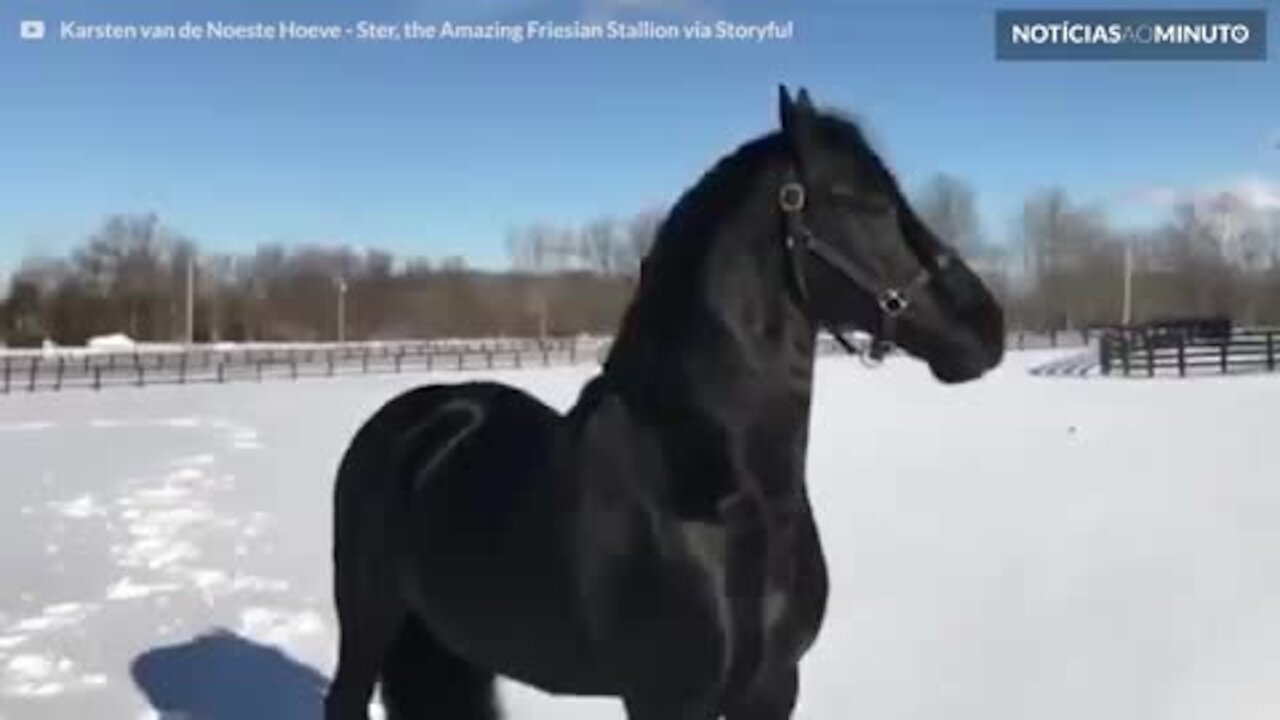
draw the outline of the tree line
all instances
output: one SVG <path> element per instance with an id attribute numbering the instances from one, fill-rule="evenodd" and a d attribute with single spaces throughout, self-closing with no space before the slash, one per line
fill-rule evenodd
<path id="1" fill-rule="evenodd" d="M 79 344 L 94 336 L 121 332 L 138 341 L 326 341 L 431 337 L 544 336 L 612 332 L 621 317 L 665 211 L 650 208 L 628 217 L 602 217 L 574 226 L 540 224 L 511 230 L 506 242 L 509 265 L 503 270 L 473 268 L 463 258 L 398 257 L 384 250 L 359 250 L 344 246 L 263 244 L 246 253 L 211 253 L 154 214 L 112 215 L 64 257 L 27 257 L 12 275 L 0 311 L 0 339 L 15 347 L 42 343 Z M 1280 215 L 1228 193 L 1176 203 L 1158 225 L 1138 230 L 1117 228 L 1102 210 L 1074 201 L 1062 189 L 1046 189 L 1027 198 L 1005 242 L 994 242 L 980 221 L 975 193 L 962 179 L 941 173 L 916 190 L 913 199 L 922 218 L 976 267 L 1005 305 L 1011 327 L 1039 331 L 1191 315 L 1228 314 L 1243 324 L 1280 324 Z"/>
<path id="2" fill-rule="evenodd" d="M 35 346 L 46 340 L 76 346 L 95 336 L 122 333 L 140 342 L 332 341 L 434 337 L 529 336 L 609 332 L 616 326 L 661 216 L 653 211 L 623 219 L 599 218 L 576 229 L 541 225 L 513 230 L 507 240 L 510 268 L 502 272 L 470 267 L 462 257 L 398 257 L 384 250 L 359 250 L 346 246 L 262 244 L 247 254 L 205 253 L 194 240 L 150 214 L 112 216 L 65 257 L 27 257 L 10 278 L 7 295 L 0 307 L 0 337 L 11 346 Z"/>
<path id="3" fill-rule="evenodd" d="M 1250 197 L 1229 190 L 1175 201 L 1162 220 L 1147 228 L 1116 228 L 1101 209 L 1073 202 L 1062 190 L 1046 190 L 1026 200 L 1017 227 L 1012 264 L 1022 264 L 1009 292 L 1009 307 L 1015 324 L 1043 330 L 1142 322 L 1189 317 L 1229 317 L 1239 325 L 1280 325 L 1280 209 L 1257 205 Z"/>

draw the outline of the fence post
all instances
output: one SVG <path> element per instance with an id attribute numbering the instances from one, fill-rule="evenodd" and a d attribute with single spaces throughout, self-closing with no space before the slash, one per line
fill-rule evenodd
<path id="1" fill-rule="evenodd" d="M 101 374 L 102 376 L 102 366 L 95 364 L 93 367 L 93 387 L 95 391 L 100 391 L 102 387 Z"/>
<path id="2" fill-rule="evenodd" d="M 1225 375 L 1228 373 L 1229 365 L 1229 355 L 1228 351 L 1230 343 L 1230 339 L 1224 337 L 1221 342 L 1220 349 L 1220 365 L 1221 373 Z"/>
<path id="3" fill-rule="evenodd" d="M 255 361 L 255 368 L 256 378 L 258 382 L 261 382 L 263 378 L 263 361 L 259 359 Z"/>
<path id="4" fill-rule="evenodd" d="M 299 375 L 298 368 L 298 359 L 296 354 L 291 354 L 289 357 L 290 360 L 291 374 L 292 379 L 297 380 Z"/>
<path id="5" fill-rule="evenodd" d="M 366 346 L 364 349 L 362 359 L 362 370 L 363 374 L 368 374 L 369 370 L 369 348 Z"/>
<path id="6" fill-rule="evenodd" d="M 1121 358 L 1124 376 L 1128 377 L 1131 372 L 1130 343 L 1130 337 L 1127 330 L 1122 332 L 1121 336 L 1120 345 Z"/>
<path id="7" fill-rule="evenodd" d="M 56 370 L 54 389 L 60 391 L 62 388 L 65 370 L 65 358 L 59 355 Z"/>
<path id="8" fill-rule="evenodd" d="M 457 353 L 457 370 L 462 371 L 464 368 L 464 360 L 466 351 L 465 348 Z"/>
<path id="9" fill-rule="evenodd" d="M 494 352 L 491 348 L 485 349 L 485 352 L 487 365 L 488 369 L 494 369 Z"/>
<path id="10" fill-rule="evenodd" d="M 1187 372 L 1185 346 L 1186 344 L 1185 334 L 1179 333 L 1177 343 L 1179 376 L 1185 377 Z"/>
<path id="11" fill-rule="evenodd" d="M 180 356 L 179 365 L 179 384 L 186 384 L 187 380 L 187 373 L 188 357 L 186 353 L 184 353 Z"/>
<path id="12" fill-rule="evenodd" d="M 4 359 L 3 368 L 3 391 L 6 395 L 10 393 L 11 389 L 12 361 L 10 357 L 6 356 Z"/>
<path id="13" fill-rule="evenodd" d="M 327 364 L 327 375 L 331 378 L 334 374 L 334 357 L 332 347 L 326 352 Z"/>
<path id="14" fill-rule="evenodd" d="M 1274 336 L 1274 332 L 1268 331 L 1265 336 L 1266 340 L 1266 346 L 1267 366 L 1269 371 L 1274 371 L 1276 366 L 1275 359 Z"/>
<path id="15" fill-rule="evenodd" d="M 1112 339 L 1110 335 L 1104 333 L 1100 339 L 1099 348 L 1099 359 L 1103 375 L 1110 375 L 1111 371 L 1112 356 L 1112 346 L 1111 348 Z"/>
<path id="16" fill-rule="evenodd" d="M 220 358 L 217 365 L 217 382 L 220 384 L 225 382 L 225 368 L 226 364 L 225 359 Z"/>
<path id="17" fill-rule="evenodd" d="M 514 352 L 514 366 L 518 369 L 522 367 L 522 350 L 518 348 Z"/>
<path id="18" fill-rule="evenodd" d="M 403 356 L 404 352 L 402 347 L 395 356 L 394 361 L 395 372 L 398 374 L 402 372 L 402 366 Z"/>
<path id="19" fill-rule="evenodd" d="M 1151 342 L 1149 336 L 1145 345 L 1148 377 L 1154 377 L 1155 373 L 1155 350 Z"/>

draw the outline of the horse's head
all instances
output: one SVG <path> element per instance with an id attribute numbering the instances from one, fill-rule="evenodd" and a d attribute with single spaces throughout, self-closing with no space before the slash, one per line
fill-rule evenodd
<path id="1" fill-rule="evenodd" d="M 1000 363 L 1004 351 L 1005 329 L 1002 309 L 977 274 L 918 218 L 885 165 L 851 122 L 815 109 L 803 88 L 794 101 L 784 86 L 779 97 L 781 151 L 788 156 L 777 199 L 798 301 L 813 320 L 831 327 L 855 326 L 872 334 L 882 346 L 891 342 L 926 362 L 939 380 L 953 384 L 974 379 Z"/>

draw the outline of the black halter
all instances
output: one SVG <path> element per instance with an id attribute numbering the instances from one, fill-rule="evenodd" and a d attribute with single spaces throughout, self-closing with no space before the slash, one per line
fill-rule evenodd
<path id="1" fill-rule="evenodd" d="M 836 327 L 822 323 L 848 353 L 865 357 L 874 363 L 879 363 L 894 346 L 896 324 L 899 317 L 911 307 L 913 296 L 934 279 L 936 271 L 946 270 L 951 258 L 945 254 L 937 256 L 935 269 L 923 266 L 918 274 L 905 285 L 884 287 L 860 268 L 850 262 L 833 246 L 814 234 L 804 221 L 803 213 L 807 195 L 804 186 L 792 172 L 779 190 L 779 205 L 786 217 L 785 243 L 788 253 L 793 280 L 802 305 L 808 309 L 810 299 L 803 271 L 801 250 L 814 255 L 876 300 L 880 315 L 879 327 L 868 350 L 860 351 Z"/>

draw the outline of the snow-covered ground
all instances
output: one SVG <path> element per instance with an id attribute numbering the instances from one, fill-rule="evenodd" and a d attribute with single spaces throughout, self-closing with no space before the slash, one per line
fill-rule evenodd
<path id="1" fill-rule="evenodd" d="M 889 720 L 1269 720 L 1280 717 L 1280 469 L 1269 451 L 1280 401 L 1280 377 L 1126 380 L 1035 377 L 1027 371 L 1057 356 L 1015 353 L 995 375 L 974 384 L 944 388 L 913 361 L 896 359 L 874 372 L 844 358 L 822 359 L 811 449 L 811 481 L 834 580 L 829 622 L 805 667 L 799 718 Z M 357 425 L 384 400 L 411 383 L 464 377 L 452 374 L 15 395 L 0 400 L 0 719 L 173 717 L 207 720 L 317 719 L 333 646 L 329 585 L 329 493 L 336 461 Z M 509 684 L 503 689 L 513 720 L 604 720 L 623 717 L 616 701 L 552 698 Z M 566 408 L 592 367 L 491 373 Z"/>

